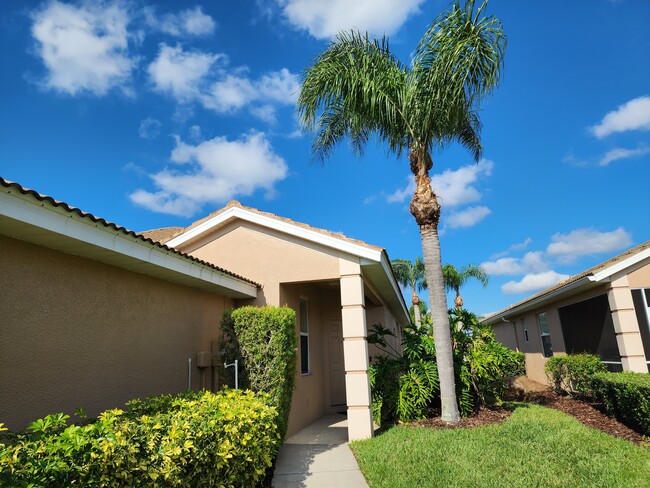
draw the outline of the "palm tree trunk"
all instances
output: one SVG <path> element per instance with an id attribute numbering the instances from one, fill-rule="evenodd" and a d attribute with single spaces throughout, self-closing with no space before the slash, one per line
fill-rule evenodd
<path id="1" fill-rule="evenodd" d="M 446 422 L 455 423 L 461 421 L 456 397 L 452 346 L 450 328 L 443 277 L 438 227 L 440 212 L 440 207 L 436 196 L 431 188 L 428 172 L 432 165 L 430 156 L 424 152 L 408 155 L 411 162 L 411 169 L 414 174 L 417 186 L 410 204 L 410 210 L 420 227 L 425 273 L 427 279 L 430 302 L 430 309 L 436 354 L 436 359 L 440 383 L 441 405 L 441 419 Z"/>
<path id="2" fill-rule="evenodd" d="M 452 346 L 449 319 L 447 310 L 446 297 L 442 275 L 442 266 L 438 232 L 436 226 L 422 226 L 420 229 L 427 281 L 429 288 L 430 307 L 439 378 L 441 394 L 442 420 L 446 422 L 458 422 L 460 418 L 456 397 Z"/>
<path id="3" fill-rule="evenodd" d="M 414 309 L 414 311 L 415 323 L 418 329 L 421 327 L 421 320 L 420 305 L 420 300 L 418 296 L 415 291 L 413 291 L 412 298 L 412 302 Z"/>

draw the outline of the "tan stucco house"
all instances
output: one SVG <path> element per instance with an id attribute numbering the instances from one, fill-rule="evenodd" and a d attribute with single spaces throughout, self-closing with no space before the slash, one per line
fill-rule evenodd
<path id="1" fill-rule="evenodd" d="M 493 327 L 498 340 L 507 346 L 525 354 L 527 376 L 539 382 L 547 382 L 544 370 L 545 361 L 554 354 L 587 352 L 599 355 L 612 371 L 634 371 L 647 373 L 650 362 L 650 240 L 484 319 L 485 323 Z"/>
<path id="2" fill-rule="evenodd" d="M 367 327 L 378 322 L 394 331 L 397 348 L 402 327 L 408 323 L 408 312 L 384 249 L 232 202 L 228 206 L 185 228 L 169 228 L 136 233 L 0 178 L 0 312 L 0 421 L 17 430 L 31 420 L 56 411 L 72 412 L 76 407 L 85 407 L 91 415 L 136 397 L 218 386 L 216 345 L 223 310 L 244 305 L 288 305 L 297 312 L 298 362 L 288 436 L 327 413 L 347 411 L 350 440 L 373 435 L 368 374 L 370 351 L 366 339 Z"/>

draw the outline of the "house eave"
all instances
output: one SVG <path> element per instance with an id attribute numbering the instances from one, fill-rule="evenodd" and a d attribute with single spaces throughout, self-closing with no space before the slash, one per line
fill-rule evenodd
<path id="1" fill-rule="evenodd" d="M 258 287 L 251 283 L 192 260 L 174 251 L 83 217 L 64 208 L 50 205 L 46 202 L 39 200 L 32 195 L 8 190 L 0 193 L 0 234 L 70 254 L 76 255 L 135 272 L 172 282 L 221 294 L 233 298 L 253 298 L 257 296 Z"/>
<path id="2" fill-rule="evenodd" d="M 589 275 L 534 299 L 508 309 L 502 311 L 483 320 L 486 325 L 496 325 L 504 320 L 508 321 L 509 319 L 529 311 L 540 307 L 547 303 L 563 296 L 570 296 L 595 287 L 602 283 L 607 281 L 606 277 L 597 281 L 593 275 Z"/>

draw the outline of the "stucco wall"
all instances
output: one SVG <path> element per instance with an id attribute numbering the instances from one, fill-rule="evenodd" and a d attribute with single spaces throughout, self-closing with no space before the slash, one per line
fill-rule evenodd
<path id="1" fill-rule="evenodd" d="M 178 246 L 178 248 L 197 257 L 227 269 L 231 269 L 244 276 L 263 285 L 263 289 L 260 294 L 256 304 L 281 305 L 278 283 L 283 283 L 333 279 L 339 280 L 339 258 L 326 248 L 246 222 L 239 222 L 209 234 L 203 239 L 196 242 Z"/>
<path id="2" fill-rule="evenodd" d="M 650 288 L 650 263 L 640 263 L 635 269 L 629 272 L 628 276 L 628 280 L 630 288 Z"/>
<path id="3" fill-rule="evenodd" d="M 508 322 L 504 322 L 493 327 L 496 339 L 498 341 L 505 346 L 511 349 L 515 350 L 519 350 L 518 339 L 516 333 L 516 325 Z"/>
<path id="4" fill-rule="evenodd" d="M 130 398 L 184 391 L 188 385 L 188 358 L 193 358 L 192 387 L 198 389 L 200 385 L 199 369 L 195 367 L 197 351 L 210 351 L 210 342 L 218 338 L 221 312 L 232 303 L 229 299 L 203 291 L 178 285 L 9 238 L 0 236 L 0 419 L 13 429 L 23 428 L 28 422 L 47 414 L 62 411 L 70 414 L 77 407 L 85 407 L 92 416 L 105 409 L 120 406 Z M 207 375 L 206 387 L 212 380 Z"/>

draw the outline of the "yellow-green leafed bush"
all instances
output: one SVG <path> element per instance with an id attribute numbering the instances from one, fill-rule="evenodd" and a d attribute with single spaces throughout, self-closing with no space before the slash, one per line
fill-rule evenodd
<path id="1" fill-rule="evenodd" d="M 136 403 L 136 410 L 151 410 L 152 415 L 136 415 L 118 410 L 105 411 L 97 420 L 85 426 L 67 425 L 67 415 L 52 415 L 33 423 L 26 433 L 4 435 L 0 449 L 0 485 L 45 487 L 84 486 L 126 487 L 131 486 L 189 487 L 254 486 L 263 478 L 280 445 L 280 437 L 277 428 L 277 410 L 269 404 L 268 396 L 247 391 L 227 390 L 216 394 L 204 392 L 160 400 L 155 398 Z M 154 406 L 147 409 L 148 401 Z"/>

